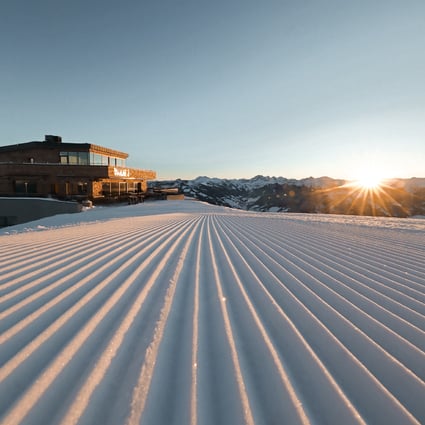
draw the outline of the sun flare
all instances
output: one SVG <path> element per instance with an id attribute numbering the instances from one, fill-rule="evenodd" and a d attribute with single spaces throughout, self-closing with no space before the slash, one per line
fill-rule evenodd
<path id="1" fill-rule="evenodd" d="M 366 176 L 368 177 L 363 177 L 358 180 L 357 183 L 360 186 L 365 189 L 374 189 L 378 188 L 381 184 L 381 179 L 377 177 L 372 177 Z"/>
<path id="2" fill-rule="evenodd" d="M 362 172 L 356 180 L 355 185 L 365 190 L 374 190 L 379 189 L 382 184 L 383 178 L 376 173 L 372 172 Z"/>

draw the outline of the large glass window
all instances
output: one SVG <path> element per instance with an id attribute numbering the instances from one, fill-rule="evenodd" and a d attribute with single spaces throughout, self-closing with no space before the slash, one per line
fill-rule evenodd
<path id="1" fill-rule="evenodd" d="M 90 155 L 90 165 L 101 165 L 101 155 L 94 153 L 91 152 Z"/>
<path id="2" fill-rule="evenodd" d="M 102 184 L 102 191 L 104 196 L 118 196 L 126 194 L 130 189 L 128 184 L 126 183 L 128 182 L 106 182 Z"/>
<path id="3" fill-rule="evenodd" d="M 93 165 L 114 166 L 125 167 L 125 159 L 118 158 L 91 152 L 60 152 L 60 164 L 81 165 Z"/>
<path id="4" fill-rule="evenodd" d="M 91 152 L 90 155 L 90 165 L 109 165 L 109 160 L 108 156 Z"/>
<path id="5" fill-rule="evenodd" d="M 108 158 L 109 162 L 110 167 L 111 166 L 115 166 L 124 167 L 126 166 L 125 161 L 125 159 L 123 159 L 115 157 L 110 157 Z"/>
<path id="6" fill-rule="evenodd" d="M 69 152 L 68 155 L 68 163 L 74 165 L 78 165 L 78 153 L 74 152 Z"/>
<path id="7" fill-rule="evenodd" d="M 60 160 L 61 164 L 82 165 L 88 165 L 89 163 L 89 156 L 88 152 L 60 152 Z"/>
<path id="8" fill-rule="evenodd" d="M 78 161 L 79 165 L 89 165 L 89 152 L 78 152 Z"/>

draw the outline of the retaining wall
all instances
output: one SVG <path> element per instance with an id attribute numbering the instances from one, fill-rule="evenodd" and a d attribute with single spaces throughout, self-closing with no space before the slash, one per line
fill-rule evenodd
<path id="1" fill-rule="evenodd" d="M 8 226 L 27 222 L 54 215 L 68 213 L 76 213 L 82 210 L 81 204 L 74 202 L 58 201 L 58 200 L 38 198 L 0 198 L 0 227 Z"/>

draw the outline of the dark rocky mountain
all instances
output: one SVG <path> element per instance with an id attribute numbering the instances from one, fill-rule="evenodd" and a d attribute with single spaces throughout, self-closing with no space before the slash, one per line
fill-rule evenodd
<path id="1" fill-rule="evenodd" d="M 246 210 L 276 212 L 324 213 L 364 215 L 405 217 L 415 215 L 425 215 L 425 178 L 419 178 L 386 180 L 378 189 L 370 190 L 361 188 L 352 182 L 328 177 L 315 178 L 311 177 L 299 180 L 280 177 L 256 176 L 250 179 L 225 179 L 201 177 L 191 180 L 154 181 L 150 183 L 150 188 L 159 191 L 174 188 L 186 196 L 213 204 Z"/>

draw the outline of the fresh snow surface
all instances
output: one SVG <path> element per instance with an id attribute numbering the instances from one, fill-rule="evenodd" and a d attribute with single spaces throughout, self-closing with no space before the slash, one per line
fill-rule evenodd
<path id="1" fill-rule="evenodd" d="M 0 230 L 0 419 L 3 424 L 208 424 L 425 424 L 425 220 L 247 212 L 212 206 L 194 201 L 162 201 L 128 206 L 97 208 L 77 214 L 62 215 Z"/>

